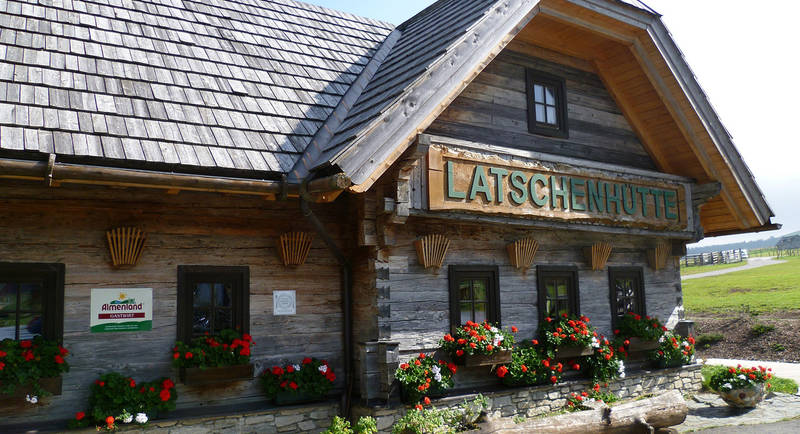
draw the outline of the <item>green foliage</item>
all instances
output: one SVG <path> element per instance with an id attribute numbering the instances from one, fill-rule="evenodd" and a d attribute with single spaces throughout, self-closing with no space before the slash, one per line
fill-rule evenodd
<path id="1" fill-rule="evenodd" d="M 539 340 L 547 350 L 549 356 L 553 358 L 556 356 L 555 349 L 561 345 L 585 347 L 591 345 L 597 334 L 593 327 L 589 325 L 590 319 L 584 316 L 577 317 L 568 315 L 565 313 L 556 318 L 546 317 L 543 322 L 539 327 Z"/>
<path id="2" fill-rule="evenodd" d="M 770 380 L 771 386 L 771 391 L 779 393 L 783 393 L 795 395 L 798 391 L 798 385 L 796 381 L 791 379 L 779 377 L 774 377 Z"/>
<path id="3" fill-rule="evenodd" d="M 233 329 L 225 329 L 214 335 L 207 335 L 194 338 L 187 344 L 178 340 L 172 350 L 173 364 L 176 368 L 187 367 L 215 367 L 240 365 L 250 363 L 251 346 L 255 344 L 249 334 L 243 334 Z"/>
<path id="4" fill-rule="evenodd" d="M 774 330 L 776 328 L 772 325 L 762 324 L 756 324 L 751 327 L 751 333 L 756 336 L 761 336 Z"/>
<path id="5" fill-rule="evenodd" d="M 658 340 L 664 333 L 667 329 L 663 325 L 658 318 L 652 318 L 649 316 L 642 317 L 632 312 L 629 312 L 623 316 L 614 332 L 617 337 L 622 338 L 638 337 L 647 340 Z"/>
<path id="6" fill-rule="evenodd" d="M 592 389 L 578 393 L 571 393 L 567 396 L 565 408 L 569 411 L 579 411 L 589 409 L 587 405 L 590 402 L 600 401 L 608 405 L 618 400 L 618 397 L 610 391 L 602 392 L 599 384 L 595 384 Z"/>
<path id="7" fill-rule="evenodd" d="M 416 403 L 426 396 L 441 394 L 447 389 L 451 388 L 453 385 L 452 375 L 457 371 L 456 365 L 442 360 L 436 361 L 432 356 L 421 353 L 418 356 L 400 365 L 396 371 L 395 376 L 402 388 L 403 395 L 407 403 Z"/>
<path id="8" fill-rule="evenodd" d="M 17 341 L 9 339 L 5 339 L 0 342 L 0 394 L 12 394 L 18 386 L 26 384 L 31 385 L 34 393 L 39 396 L 47 394 L 39 385 L 38 380 L 42 378 L 55 377 L 69 370 L 69 365 L 65 360 L 69 353 L 66 349 L 62 347 L 56 342 L 47 340 L 37 335 L 34 339 Z"/>
<path id="9" fill-rule="evenodd" d="M 511 331 L 502 330 L 494 326 L 488 322 L 478 323 L 467 321 L 467 323 L 455 331 L 454 336 L 447 334 L 440 340 L 439 346 L 453 358 L 459 358 L 465 355 L 473 355 L 477 354 L 490 355 L 501 351 L 513 349 L 514 339 L 512 333 L 516 333 L 516 327 L 511 327 Z"/>
<path id="10" fill-rule="evenodd" d="M 484 410 L 488 407 L 488 399 L 479 394 L 474 400 L 462 403 L 459 408 L 443 409 L 430 408 L 425 410 L 420 404 L 414 409 L 408 411 L 402 418 L 398 420 L 392 428 L 392 432 L 398 434 L 426 434 L 430 433 L 443 434 L 450 434 L 476 428 L 475 423 Z"/>
<path id="11" fill-rule="evenodd" d="M 624 373 L 624 363 L 620 357 L 622 353 L 616 352 L 610 342 L 602 336 L 594 346 L 594 350 L 593 354 L 584 358 L 583 363 L 586 371 L 589 375 L 593 382 L 606 382 L 616 378 Z"/>
<path id="12" fill-rule="evenodd" d="M 773 377 L 771 370 L 760 366 L 756 367 L 746 368 L 740 365 L 736 367 L 730 367 L 715 370 L 708 381 L 708 385 L 711 390 L 718 391 L 727 391 L 749 387 L 756 384 L 762 384 L 767 383 L 767 388 L 771 387 L 770 381 Z"/>
<path id="13" fill-rule="evenodd" d="M 773 351 L 780 352 L 785 351 L 786 349 L 784 345 L 779 343 L 775 343 L 770 346 L 770 347 Z"/>
<path id="14" fill-rule="evenodd" d="M 800 256 L 780 258 L 786 262 L 717 276 L 686 280 L 682 284 L 685 307 L 692 312 L 721 312 L 746 310 L 750 312 L 769 312 L 779 310 L 796 310 L 800 303 L 800 291 L 796 291 L 800 284 Z"/>
<path id="15" fill-rule="evenodd" d="M 707 334 L 699 335 L 696 340 L 696 345 L 707 349 L 712 345 L 723 340 L 724 336 L 718 333 Z"/>
<path id="16" fill-rule="evenodd" d="M 330 425 L 322 434 L 353 434 L 353 430 L 351 428 L 350 422 L 346 419 L 339 416 L 335 416 Z"/>
<path id="17" fill-rule="evenodd" d="M 771 386 L 770 390 L 774 392 L 792 394 L 796 394 L 798 391 L 798 384 L 794 380 L 780 377 L 774 377 L 769 379 Z M 715 391 L 715 390 L 711 385 L 711 380 L 716 374 L 721 375 L 725 375 L 720 373 L 726 372 L 731 368 L 721 365 L 706 365 L 702 367 L 701 371 L 703 378 L 703 386 L 705 390 Z"/>
<path id="18" fill-rule="evenodd" d="M 355 430 L 355 434 L 376 434 L 378 431 L 377 427 L 377 423 L 375 419 L 370 416 L 360 417 L 356 424 Z"/>
<path id="19" fill-rule="evenodd" d="M 539 345 L 537 339 L 532 341 L 527 341 L 514 348 L 511 363 L 497 367 L 495 373 L 502 381 L 506 385 L 511 386 L 545 384 L 555 384 L 560 380 L 563 369 L 563 365 L 552 360 L 546 353 L 543 346 Z"/>
<path id="20" fill-rule="evenodd" d="M 329 393 L 336 376 L 326 361 L 306 357 L 301 364 L 289 364 L 284 367 L 276 366 L 264 371 L 261 375 L 262 386 L 267 396 L 272 400 L 280 391 L 294 394 L 300 394 L 313 397 L 324 397 Z"/>
<path id="21" fill-rule="evenodd" d="M 648 353 L 648 359 L 662 363 L 668 366 L 676 364 L 690 364 L 695 350 L 695 339 L 690 336 L 684 341 L 682 337 L 671 332 L 665 332 L 660 344 L 659 348 Z"/>
<path id="22" fill-rule="evenodd" d="M 77 418 L 69 423 L 71 427 L 87 426 L 92 423 L 99 424 L 105 424 L 105 420 L 110 416 L 116 418 L 126 413 L 133 414 L 141 412 L 150 415 L 167 412 L 175 409 L 175 403 L 177 396 L 173 381 L 166 377 L 148 382 L 138 383 L 130 377 L 114 372 L 110 372 L 100 376 L 90 387 L 89 408 L 84 417 Z"/>
<path id="23" fill-rule="evenodd" d="M 516 424 L 524 423 L 527 419 L 526 417 L 519 415 L 517 415 L 512 418 L 512 421 Z"/>

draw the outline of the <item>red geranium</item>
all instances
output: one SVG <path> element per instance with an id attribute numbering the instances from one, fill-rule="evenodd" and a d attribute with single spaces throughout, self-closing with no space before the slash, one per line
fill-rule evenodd
<path id="1" fill-rule="evenodd" d="M 75 419 L 80 421 L 81 420 L 85 418 L 85 412 L 81 411 L 75 414 Z"/>
<path id="2" fill-rule="evenodd" d="M 162 389 L 159 394 L 160 399 L 163 401 L 167 401 L 170 399 L 171 395 L 170 391 L 167 389 Z"/>

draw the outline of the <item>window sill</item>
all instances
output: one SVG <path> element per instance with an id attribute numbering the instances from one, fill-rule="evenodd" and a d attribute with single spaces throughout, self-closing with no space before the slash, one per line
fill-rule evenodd
<path id="1" fill-rule="evenodd" d="M 252 364 L 215 367 L 201 368 L 197 367 L 187 368 L 180 368 L 179 373 L 180 382 L 188 386 L 206 385 L 220 383 L 228 383 L 240 381 L 247 381 L 253 379 L 254 367 Z"/>

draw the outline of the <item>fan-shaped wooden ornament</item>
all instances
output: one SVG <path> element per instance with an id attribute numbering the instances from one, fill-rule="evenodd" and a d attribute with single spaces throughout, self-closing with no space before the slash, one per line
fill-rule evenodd
<path id="1" fill-rule="evenodd" d="M 119 227 L 106 232 L 108 244 L 113 266 L 133 265 L 137 264 L 142 252 L 146 238 L 146 234 L 142 229 L 134 227 Z"/>
<path id="2" fill-rule="evenodd" d="M 671 246 L 666 243 L 660 243 L 654 248 L 648 249 L 647 254 L 648 263 L 652 269 L 657 271 L 666 267 L 668 257 L 670 256 L 671 250 Z"/>
<path id="3" fill-rule="evenodd" d="M 291 232 L 280 235 L 280 242 L 281 246 L 280 253 L 285 266 L 297 266 L 301 265 L 305 262 L 311 247 L 313 239 L 313 233 L 307 232 Z"/>
<path id="4" fill-rule="evenodd" d="M 584 248 L 584 252 L 587 261 L 591 266 L 593 271 L 603 270 L 610 256 L 612 249 L 611 244 L 606 242 L 598 242 L 589 247 Z"/>
<path id="5" fill-rule="evenodd" d="M 539 246 L 538 241 L 529 237 L 527 237 L 513 242 L 507 245 L 507 249 L 511 265 L 518 269 L 527 270 L 532 264 Z"/>
<path id="6" fill-rule="evenodd" d="M 420 264 L 427 268 L 434 267 L 439 269 L 442 265 L 450 243 L 449 239 L 442 235 L 436 234 L 430 234 L 422 237 L 414 242 Z"/>

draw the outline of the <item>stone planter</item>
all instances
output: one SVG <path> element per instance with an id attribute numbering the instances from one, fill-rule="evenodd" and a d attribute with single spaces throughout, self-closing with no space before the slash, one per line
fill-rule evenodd
<path id="1" fill-rule="evenodd" d="M 240 365 L 219 367 L 199 368 L 181 368 L 179 374 L 181 383 L 189 386 L 222 383 L 251 380 L 253 376 L 254 369 L 252 364 Z"/>
<path id="2" fill-rule="evenodd" d="M 272 400 L 275 405 L 283 406 L 288 405 L 296 405 L 322 401 L 326 396 L 315 395 L 308 393 L 298 391 L 286 390 L 280 390 Z"/>
<path id="3" fill-rule="evenodd" d="M 591 355 L 594 353 L 594 349 L 589 346 L 581 347 L 583 346 L 567 345 L 561 345 L 555 348 L 555 358 L 560 360 L 574 358 Z"/>
<path id="4" fill-rule="evenodd" d="M 455 364 L 467 367 L 496 365 L 510 363 L 512 359 L 512 351 L 508 350 L 502 350 L 489 355 L 476 354 L 476 355 L 465 355 L 455 358 Z"/>
<path id="5" fill-rule="evenodd" d="M 754 408 L 764 399 L 765 393 L 764 384 L 756 384 L 746 388 L 736 389 L 728 391 L 719 391 L 718 393 L 720 396 L 729 406 L 739 408 Z"/>
<path id="6" fill-rule="evenodd" d="M 24 401 L 27 395 L 35 394 L 33 386 L 27 385 L 19 385 L 12 394 L 0 394 L 0 403 L 10 403 L 21 400 Z M 43 390 L 51 395 L 62 395 L 62 380 L 61 375 L 57 377 L 40 378 L 38 381 L 40 386 Z"/>

